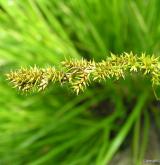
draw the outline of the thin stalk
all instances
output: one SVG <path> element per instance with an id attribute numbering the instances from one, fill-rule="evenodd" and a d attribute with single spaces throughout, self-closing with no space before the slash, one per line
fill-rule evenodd
<path id="1" fill-rule="evenodd" d="M 123 142 L 130 130 L 133 125 L 133 124 L 137 119 L 138 116 L 140 116 L 141 112 L 142 109 L 145 104 L 148 97 L 148 92 L 145 92 L 141 94 L 138 100 L 136 105 L 131 114 L 128 118 L 126 122 L 122 128 L 121 129 L 117 136 L 114 138 L 106 154 L 103 159 L 99 165 L 107 165 L 110 161 Z"/>

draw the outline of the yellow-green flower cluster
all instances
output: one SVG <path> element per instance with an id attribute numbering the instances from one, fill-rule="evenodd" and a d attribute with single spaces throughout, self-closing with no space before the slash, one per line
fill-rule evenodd
<path id="1" fill-rule="evenodd" d="M 27 68 L 22 68 L 15 71 L 11 71 L 11 72 L 7 74 L 7 77 L 13 85 L 15 87 L 22 91 L 32 91 L 36 90 L 40 91 L 45 89 L 51 82 L 57 82 L 63 85 L 64 83 L 69 84 L 72 89 L 78 94 L 79 92 L 84 90 L 88 85 L 94 81 L 100 81 L 112 78 L 118 79 L 121 78 L 125 78 L 126 75 L 135 72 L 140 72 L 144 75 L 149 75 L 151 79 L 152 85 L 160 85 L 160 63 L 159 58 L 153 55 L 150 56 L 143 53 L 140 55 L 135 55 L 131 52 L 132 53 L 124 53 L 119 56 L 112 54 L 107 59 L 100 62 L 88 61 L 84 59 L 78 60 L 66 60 L 61 63 L 61 70 L 58 70 L 54 67 L 39 68 L 35 67 Z"/>
<path id="2" fill-rule="evenodd" d="M 54 67 L 41 68 L 37 68 L 35 65 L 34 67 L 26 68 L 22 68 L 15 71 L 11 71 L 10 73 L 6 74 L 8 80 L 12 83 L 14 88 L 18 88 L 18 90 L 20 90 L 24 92 L 33 91 L 37 90 L 40 91 L 45 89 L 51 81 L 52 82 L 61 81 L 62 76 L 62 72 L 57 71 Z"/>

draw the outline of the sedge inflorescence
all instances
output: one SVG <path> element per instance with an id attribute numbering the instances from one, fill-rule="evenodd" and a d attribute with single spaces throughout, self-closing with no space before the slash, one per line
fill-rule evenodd
<path id="1" fill-rule="evenodd" d="M 112 54 L 104 60 L 100 62 L 95 62 L 94 60 L 90 61 L 84 59 L 78 60 L 69 59 L 71 60 L 65 60 L 61 62 L 61 70 L 59 70 L 54 67 L 39 68 L 35 66 L 28 68 L 21 68 L 6 74 L 8 80 L 12 83 L 14 87 L 24 92 L 33 91 L 40 91 L 45 89 L 49 84 L 53 82 L 53 83 L 57 82 L 61 84 L 61 85 L 65 84 L 69 84 L 73 91 L 79 94 L 79 92 L 84 90 L 90 84 L 95 81 L 100 81 L 113 78 L 117 79 L 123 78 L 127 77 L 125 76 L 134 72 L 140 72 L 144 75 L 149 75 L 153 86 L 155 85 L 158 86 L 160 85 L 160 63 L 159 58 L 154 55 L 149 56 L 143 53 L 140 55 L 135 55 L 131 52 L 132 53 L 124 53 L 119 56 Z"/>

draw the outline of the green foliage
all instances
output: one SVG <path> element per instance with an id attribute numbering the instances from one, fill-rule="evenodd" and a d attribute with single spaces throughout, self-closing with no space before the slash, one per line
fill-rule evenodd
<path id="1" fill-rule="evenodd" d="M 150 114 L 149 107 L 153 107 L 152 113 L 156 122 L 157 129 L 160 127 L 159 109 L 152 104 L 154 97 L 148 78 L 145 79 L 141 76 L 146 73 L 147 77 L 157 84 L 159 76 L 153 69 L 156 65 L 152 65 L 159 55 L 160 41 L 159 43 L 160 31 L 160 0 L 150 0 L 146 1 L 138 0 L 49 0 L 0 0 L 0 95 L 0 164 L 19 165 L 25 164 L 86 165 L 92 164 L 101 165 L 111 162 L 117 152 L 121 152 L 121 148 L 129 148 L 133 153 L 130 160 L 138 164 L 144 157 L 147 147 L 150 119 L 147 114 Z M 48 80 L 57 80 L 63 85 L 66 81 L 67 77 L 61 75 L 63 65 L 63 73 L 73 73 L 74 69 L 68 70 L 71 66 L 77 64 L 80 60 L 80 65 L 91 66 L 85 71 L 91 75 L 91 68 L 97 69 L 101 66 L 105 68 L 106 64 L 110 60 L 109 64 L 113 66 L 112 57 L 109 52 L 116 54 L 115 59 L 120 60 L 122 52 L 130 52 L 131 50 L 137 55 L 138 63 L 143 67 L 140 76 L 138 69 L 136 75 L 128 76 L 130 72 L 136 72 L 136 67 L 129 67 L 128 70 L 117 71 L 125 75 L 125 81 L 120 79 L 118 83 L 106 77 L 108 73 L 112 78 L 109 70 L 104 69 L 106 82 L 96 83 L 101 79 L 99 74 L 92 76 L 97 78 L 94 85 L 87 89 L 83 94 L 76 96 L 72 92 L 68 92 L 67 85 L 60 89 L 58 85 L 52 85 L 43 93 L 32 93 L 26 96 L 20 94 L 9 86 L 4 75 L 10 72 L 9 77 L 15 80 L 13 83 L 18 83 L 19 87 L 26 90 L 30 87 L 34 90 L 38 84 L 40 90 L 44 88 L 49 84 Z M 76 72 L 82 73 L 71 79 L 67 79 L 72 82 L 71 86 L 77 91 L 75 82 L 86 77 L 83 77 L 83 71 L 77 67 Z M 141 52 L 148 54 L 155 54 L 158 56 L 141 56 Z M 119 78 L 116 72 L 118 68 L 114 67 L 114 74 L 113 78 Z M 26 81 L 22 83 L 17 76 L 17 72 Z M 137 121 L 142 121 L 143 127 L 137 127 Z M 92 59 L 94 59 L 96 67 L 94 68 Z M 91 82 L 85 79 L 87 86 Z M 159 86 L 155 86 L 155 91 L 159 90 Z M 143 137 L 143 141 L 139 141 L 139 137 Z M 143 63 L 139 63 L 143 57 Z M 61 80 L 56 78 L 60 75 Z M 64 60 L 66 59 L 77 59 L 75 60 Z M 37 81 L 33 80 L 35 75 Z M 64 61 L 61 66 L 60 61 Z M 19 70 L 20 67 L 24 68 Z"/>

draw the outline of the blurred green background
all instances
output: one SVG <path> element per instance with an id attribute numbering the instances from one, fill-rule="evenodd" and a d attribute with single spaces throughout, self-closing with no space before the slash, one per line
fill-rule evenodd
<path id="1" fill-rule="evenodd" d="M 95 61 L 100 61 L 110 55 L 110 51 L 120 56 L 120 53 L 133 51 L 138 54 L 144 52 L 148 54 L 155 54 L 159 57 L 160 49 L 160 0 L 0 0 L 0 165 L 95 165 L 121 164 L 126 165 L 131 164 L 135 165 L 142 164 L 144 160 L 151 159 L 160 159 L 160 105 L 154 95 L 150 82 L 141 75 L 134 75 L 123 80 L 115 81 L 107 81 L 100 84 L 95 83 L 83 93 L 77 96 L 66 87 L 60 87 L 57 85 L 51 85 L 46 91 L 39 93 L 24 95 L 11 88 L 4 74 L 21 66 L 31 66 L 36 65 L 42 67 L 49 65 L 58 66 L 61 61 L 67 57 L 78 59 L 83 57 L 87 59 L 95 59 Z"/>

